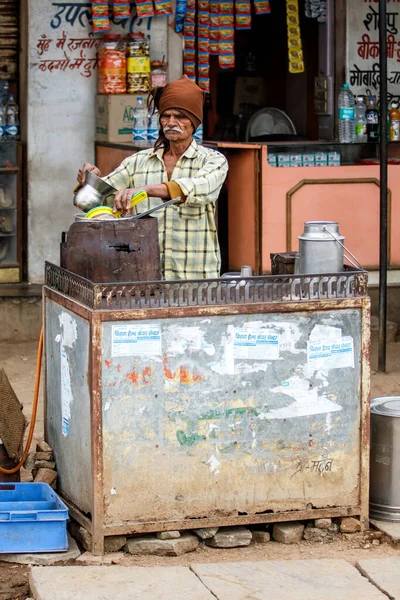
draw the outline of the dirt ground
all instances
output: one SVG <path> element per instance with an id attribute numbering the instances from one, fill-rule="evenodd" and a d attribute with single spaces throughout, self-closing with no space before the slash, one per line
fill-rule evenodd
<path id="1" fill-rule="evenodd" d="M 364 534 L 356 534 L 348 540 L 339 535 L 335 541 L 330 543 L 311 543 L 303 540 L 299 545 L 287 546 L 272 541 L 266 544 L 253 544 L 245 548 L 221 550 L 200 546 L 195 552 L 179 557 L 126 557 L 124 564 L 141 566 L 180 565 L 188 565 L 194 562 L 254 561 L 271 559 L 282 560 L 329 558 L 342 558 L 354 564 L 358 558 L 388 556 L 400 553 L 400 548 L 385 539 L 379 546 L 370 545 Z M 4 368 L 17 395 L 24 406 L 25 415 L 29 418 L 31 412 L 35 377 L 37 344 L 31 343 L 0 343 L 0 366 Z M 389 343 L 387 350 L 387 374 L 377 373 L 377 339 L 374 333 L 372 344 L 371 363 L 371 397 L 400 395 L 400 343 Z M 0 600 L 24 600 L 29 597 L 28 576 L 28 567 L 0 562 Z M 43 437 L 43 396 L 41 391 L 37 423 L 33 442 Z M 22 479 L 26 478 L 26 472 L 22 472 Z"/>

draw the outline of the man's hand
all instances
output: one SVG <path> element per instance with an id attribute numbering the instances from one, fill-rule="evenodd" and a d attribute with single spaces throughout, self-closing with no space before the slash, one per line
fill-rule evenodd
<path id="1" fill-rule="evenodd" d="M 88 171 L 92 172 L 99 177 L 101 177 L 101 173 L 99 169 L 96 166 L 89 163 L 85 163 L 78 171 L 77 180 L 79 184 L 84 185 L 86 182 L 86 171 Z"/>
<path id="2" fill-rule="evenodd" d="M 144 187 L 140 188 L 127 188 L 119 191 L 115 194 L 113 204 L 113 214 L 120 210 L 122 210 L 124 214 L 128 212 L 132 214 L 132 210 L 130 207 L 132 196 L 141 190 L 146 189 Z"/>

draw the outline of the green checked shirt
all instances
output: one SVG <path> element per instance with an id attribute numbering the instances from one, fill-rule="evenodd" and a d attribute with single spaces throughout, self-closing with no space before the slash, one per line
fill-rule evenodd
<path id="1" fill-rule="evenodd" d="M 175 165 L 170 181 L 178 184 L 186 198 L 185 203 L 170 206 L 154 213 L 158 220 L 161 261 L 163 275 L 165 280 L 215 278 L 220 276 L 220 253 L 215 221 L 215 205 L 228 170 L 227 160 L 222 154 L 214 150 L 199 146 L 194 139 L 191 144 Z M 127 188 L 139 188 L 145 185 L 153 185 L 168 182 L 168 175 L 163 160 L 163 147 L 156 151 L 149 149 L 140 151 L 124 160 L 118 168 L 103 179 L 119 190 Z M 160 198 L 150 198 L 135 207 L 136 215 L 163 202 Z"/>

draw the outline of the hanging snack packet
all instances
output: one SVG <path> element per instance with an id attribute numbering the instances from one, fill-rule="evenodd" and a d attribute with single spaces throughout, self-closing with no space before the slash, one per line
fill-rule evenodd
<path id="1" fill-rule="evenodd" d="M 183 28 L 186 16 L 187 6 L 186 0 L 177 0 L 176 4 L 175 27 L 175 32 L 180 34 L 183 30 Z"/>
<path id="2" fill-rule="evenodd" d="M 209 47 L 209 51 L 210 55 L 218 55 L 219 53 L 219 42 L 217 41 L 211 41 L 210 39 Z"/>
<path id="3" fill-rule="evenodd" d="M 234 7 L 233 2 L 229 2 L 221 1 L 219 3 L 219 14 L 229 14 L 233 15 Z"/>
<path id="4" fill-rule="evenodd" d="M 209 65 L 209 52 L 198 52 L 198 65 Z"/>
<path id="5" fill-rule="evenodd" d="M 184 60 L 184 62 L 190 63 L 195 61 L 196 54 L 195 50 L 184 50 L 183 54 Z"/>
<path id="6" fill-rule="evenodd" d="M 258 15 L 263 14 L 267 14 L 271 13 L 270 2 L 267 0 L 254 0 L 255 15 L 256 14 Z"/>
<path id="7" fill-rule="evenodd" d="M 218 59 L 219 65 L 221 68 L 225 69 L 230 68 L 234 68 L 235 66 L 235 56 L 234 54 L 232 55 L 219 55 Z"/>
<path id="8" fill-rule="evenodd" d="M 219 14 L 218 7 L 219 7 L 218 2 L 218 0 L 209 0 L 209 10 L 210 14 Z"/>
<path id="9" fill-rule="evenodd" d="M 192 10 L 187 10 L 186 14 L 185 23 L 186 24 L 192 24 L 194 25 L 196 21 L 196 13 L 195 11 L 191 9 Z"/>
<path id="10" fill-rule="evenodd" d="M 234 21 L 234 17 L 233 15 L 221 14 L 223 15 L 219 15 L 220 26 L 223 27 L 232 27 L 233 29 Z"/>
<path id="11" fill-rule="evenodd" d="M 210 25 L 210 17 L 208 11 L 202 11 L 198 13 L 198 17 L 197 21 L 199 25 Z"/>
<path id="12" fill-rule="evenodd" d="M 109 15 L 109 10 L 108 1 L 105 1 L 93 0 L 92 5 L 92 17 L 108 17 Z"/>
<path id="13" fill-rule="evenodd" d="M 234 53 L 234 42 L 219 41 L 219 54 L 224 55 L 233 55 Z"/>
<path id="14" fill-rule="evenodd" d="M 110 22 L 108 17 L 92 17 L 93 34 L 94 33 L 105 33 L 110 31 Z"/>
<path id="15" fill-rule="evenodd" d="M 192 38 L 190 37 L 195 37 L 195 25 L 184 24 L 184 32 L 185 40 L 187 37 Z"/>
<path id="16" fill-rule="evenodd" d="M 113 11 L 114 18 L 118 17 L 119 18 L 128 18 L 131 16 L 130 13 L 130 2 L 125 0 L 114 0 Z"/>
<path id="17" fill-rule="evenodd" d="M 208 77 L 199 77 L 198 80 L 198 86 L 205 92 L 210 92 L 210 81 Z"/>
<path id="18" fill-rule="evenodd" d="M 198 5 L 197 7 L 199 12 L 206 11 L 208 12 L 209 10 L 209 1 L 207 0 L 200 0 L 198 1 Z"/>
<path id="19" fill-rule="evenodd" d="M 209 40 L 204 38 L 198 40 L 198 51 L 201 52 L 209 52 Z"/>
<path id="20" fill-rule="evenodd" d="M 251 29 L 251 15 L 236 15 L 236 23 L 235 21 L 236 30 L 247 30 Z"/>
<path id="21" fill-rule="evenodd" d="M 184 50 L 195 50 L 195 37 L 185 37 L 184 40 Z"/>
<path id="22" fill-rule="evenodd" d="M 209 39 L 209 26 L 202 25 L 197 27 L 199 28 L 197 29 L 198 33 L 198 39 Z"/>
<path id="23" fill-rule="evenodd" d="M 187 0 L 187 10 L 196 10 L 196 0 Z"/>
<path id="24" fill-rule="evenodd" d="M 184 69 L 183 67 L 184 73 L 184 74 L 188 76 L 189 77 L 195 77 L 196 72 L 195 63 L 193 62 L 189 63 L 188 61 L 188 63 L 184 63 Z"/>
<path id="25" fill-rule="evenodd" d="M 198 65 L 198 75 L 199 79 L 202 78 L 208 78 L 209 76 L 209 66 L 208 64 L 206 65 Z"/>
<path id="26" fill-rule="evenodd" d="M 224 28 L 220 27 L 219 32 L 219 41 L 233 41 L 234 39 L 234 29 L 233 27 L 227 28 L 229 27 Z"/>
<path id="27" fill-rule="evenodd" d="M 153 17 L 154 15 L 154 7 L 152 1 L 146 0 L 136 0 L 136 6 L 138 19 L 139 18 Z"/>
<path id="28" fill-rule="evenodd" d="M 158 17 L 169 16 L 173 14 L 172 5 L 170 0 L 162 1 L 164 0 L 155 0 L 154 5 L 155 3 L 155 9 L 156 17 Z"/>

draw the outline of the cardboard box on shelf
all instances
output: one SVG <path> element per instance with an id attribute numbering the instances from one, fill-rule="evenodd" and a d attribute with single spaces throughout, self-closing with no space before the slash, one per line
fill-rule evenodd
<path id="1" fill-rule="evenodd" d="M 102 95 L 96 95 L 96 141 L 123 143 L 132 141 L 132 132 L 134 121 L 134 112 L 137 97 L 143 97 L 145 103 L 147 100 L 147 94 L 136 94 Z"/>

